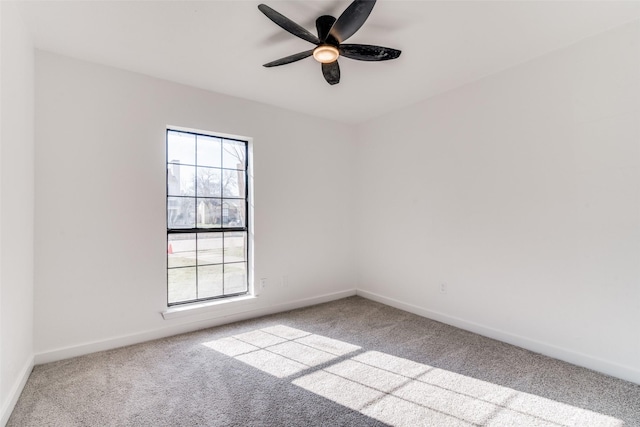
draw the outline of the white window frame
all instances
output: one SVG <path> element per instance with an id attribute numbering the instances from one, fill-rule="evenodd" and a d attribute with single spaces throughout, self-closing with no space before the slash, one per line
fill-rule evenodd
<path id="1" fill-rule="evenodd" d="M 168 132 L 173 131 L 219 138 L 226 140 L 240 141 L 246 144 L 245 167 L 245 201 L 246 205 L 244 230 L 238 230 L 242 227 L 222 227 L 218 229 L 200 229 L 196 227 L 191 231 L 195 233 L 242 231 L 246 232 L 246 257 L 247 279 L 247 293 L 220 296 L 209 298 L 196 299 L 182 302 L 169 302 L 168 288 L 169 284 L 167 279 L 166 288 L 168 309 L 162 313 L 165 319 L 182 316 L 191 312 L 197 314 L 208 307 L 217 306 L 231 302 L 236 302 L 245 304 L 247 300 L 253 299 L 257 294 L 257 289 L 254 283 L 254 236 L 253 227 L 254 223 L 253 208 L 253 139 L 249 137 L 176 126 L 167 126 L 165 132 L 165 148 L 166 150 Z M 171 232 L 167 220 L 167 241 L 170 234 L 175 234 L 175 230 Z M 168 187 L 165 196 L 168 206 L 169 200 Z M 168 168 L 171 159 L 166 158 L 166 164 Z M 167 275 L 169 271 L 169 265 L 167 264 Z M 167 209 L 164 215 L 169 215 Z M 168 185 L 168 178 L 165 183 Z"/>

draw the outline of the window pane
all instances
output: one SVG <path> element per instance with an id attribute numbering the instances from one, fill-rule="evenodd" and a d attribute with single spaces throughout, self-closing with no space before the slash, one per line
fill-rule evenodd
<path id="1" fill-rule="evenodd" d="M 169 164 L 167 168 L 167 195 L 172 196 L 195 196 L 195 167 L 176 164 Z"/>
<path id="2" fill-rule="evenodd" d="M 172 234 L 168 236 L 168 246 L 167 250 L 168 256 L 168 268 L 188 266 L 196 266 L 196 234 Z"/>
<path id="3" fill-rule="evenodd" d="M 245 176 L 244 171 L 228 170 L 224 170 L 222 175 L 223 175 L 222 185 L 223 189 L 223 197 L 234 197 L 243 198 L 245 194 L 244 186 Z"/>
<path id="4" fill-rule="evenodd" d="M 198 235 L 198 265 L 217 264 L 221 264 L 223 261 L 223 238 L 222 233 L 203 233 Z"/>
<path id="5" fill-rule="evenodd" d="M 203 166 L 221 167 L 222 163 L 221 156 L 221 139 L 213 137 L 198 135 L 197 138 L 197 159 L 198 165 Z"/>
<path id="6" fill-rule="evenodd" d="M 245 201 L 241 200 L 223 199 L 222 208 L 222 222 L 224 226 L 233 227 L 244 227 L 245 225 L 244 215 L 245 211 Z"/>
<path id="7" fill-rule="evenodd" d="M 223 140 L 222 161 L 222 167 L 232 169 L 239 169 L 244 170 L 245 166 L 245 149 L 246 145 L 242 142 L 229 140 Z"/>
<path id="8" fill-rule="evenodd" d="M 208 266 L 204 266 L 198 267 L 198 298 L 209 298 L 223 295 L 223 265 L 210 265 Z"/>
<path id="9" fill-rule="evenodd" d="M 196 299 L 196 267 L 187 267 L 185 268 L 176 268 L 168 270 L 168 302 L 171 303 L 181 302 Z"/>
<path id="10" fill-rule="evenodd" d="M 200 228 L 220 228 L 222 216 L 221 211 L 221 199 L 198 199 L 197 201 L 197 226 Z"/>
<path id="11" fill-rule="evenodd" d="M 241 262 L 246 260 L 246 232 L 224 232 L 224 262 Z"/>
<path id="12" fill-rule="evenodd" d="M 225 295 L 245 292 L 248 290 L 246 270 L 246 263 L 234 263 L 228 264 L 224 263 L 224 291 Z"/>
<path id="13" fill-rule="evenodd" d="M 199 167 L 197 170 L 197 196 L 220 197 L 221 193 L 221 170 L 213 168 L 205 168 Z"/>
<path id="14" fill-rule="evenodd" d="M 168 228 L 195 228 L 195 199 L 188 197 L 167 197 L 167 218 Z"/>
<path id="15" fill-rule="evenodd" d="M 167 138 L 167 162 L 172 163 L 188 164 L 193 165 L 195 164 L 195 150 L 196 146 L 195 144 L 196 140 L 195 135 L 176 131 L 168 131 Z"/>
<path id="16" fill-rule="evenodd" d="M 248 292 L 248 261 L 247 257 L 248 235 L 247 231 L 226 231 L 232 227 L 246 227 L 246 174 L 247 142 L 174 130 L 168 130 L 167 135 L 167 250 L 168 300 L 170 305 L 186 303 Z"/>

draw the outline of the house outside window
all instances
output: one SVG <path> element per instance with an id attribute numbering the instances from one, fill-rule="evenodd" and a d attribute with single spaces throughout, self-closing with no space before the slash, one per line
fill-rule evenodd
<path id="1" fill-rule="evenodd" d="M 249 293 L 249 240 L 248 141 L 240 138 L 218 136 L 204 132 L 185 131 L 169 128 L 166 133 L 167 187 L 167 301 L 169 306 L 241 295 Z"/>

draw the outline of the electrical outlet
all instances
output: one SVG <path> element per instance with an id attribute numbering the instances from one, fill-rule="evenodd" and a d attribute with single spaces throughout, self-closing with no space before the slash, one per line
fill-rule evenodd
<path id="1" fill-rule="evenodd" d="M 256 296 L 262 293 L 267 286 L 268 281 L 267 278 L 261 278 L 255 290 L 255 294 Z"/>
<path id="2" fill-rule="evenodd" d="M 447 284 L 445 283 L 441 283 L 440 286 L 440 293 L 442 294 L 446 294 L 447 292 Z"/>

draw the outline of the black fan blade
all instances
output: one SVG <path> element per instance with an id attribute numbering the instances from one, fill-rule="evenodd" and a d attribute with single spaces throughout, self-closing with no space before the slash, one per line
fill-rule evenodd
<path id="1" fill-rule="evenodd" d="M 355 0 L 340 16 L 335 23 L 330 31 L 330 38 L 334 39 L 336 43 L 341 43 L 353 35 L 365 22 L 372 10 L 375 4 L 375 0 Z"/>
<path id="2" fill-rule="evenodd" d="M 317 18 L 316 22 L 316 26 L 318 34 L 318 38 L 319 38 L 321 42 L 324 42 L 329 34 L 329 32 L 334 24 L 337 18 L 328 15 L 324 15 Z"/>
<path id="3" fill-rule="evenodd" d="M 283 65 L 298 61 L 305 58 L 309 57 L 313 54 L 313 50 L 314 49 L 302 52 L 285 57 L 268 63 L 263 65 L 265 67 L 271 67 Z"/>
<path id="4" fill-rule="evenodd" d="M 317 45 L 320 44 L 320 40 L 314 35 L 288 18 L 264 4 L 260 4 L 257 8 L 275 23 L 288 32 L 300 38 Z"/>
<path id="5" fill-rule="evenodd" d="M 343 44 L 338 47 L 340 54 L 341 55 L 347 58 L 365 61 L 384 61 L 398 58 L 402 54 L 400 50 L 380 46 L 356 44 Z"/>
<path id="6" fill-rule="evenodd" d="M 340 69 L 337 61 L 329 63 L 322 63 L 322 71 L 325 79 L 329 84 L 334 85 L 340 82 Z"/>

